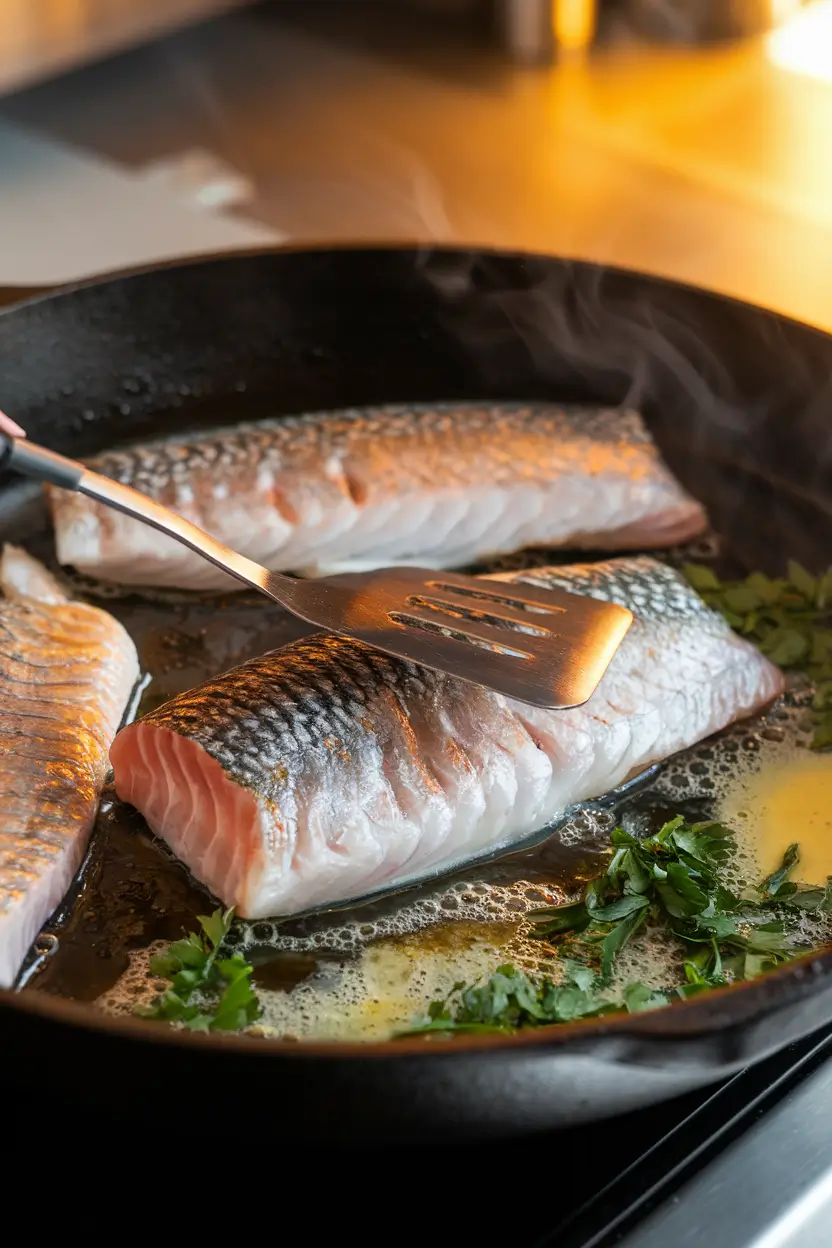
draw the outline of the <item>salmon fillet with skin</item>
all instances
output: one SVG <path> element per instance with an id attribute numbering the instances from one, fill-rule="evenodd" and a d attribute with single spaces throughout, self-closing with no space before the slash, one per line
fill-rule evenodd
<path id="1" fill-rule="evenodd" d="M 0 787 L 0 988 L 11 988 L 33 940 L 65 894 L 84 856 L 108 766 L 108 752 L 140 673 L 135 646 L 121 625 L 101 609 L 70 601 L 47 571 L 23 551 L 6 545 L 0 558 Z"/>
<path id="2" fill-rule="evenodd" d="M 783 691 L 783 675 L 757 649 L 731 631 L 674 570 L 645 557 L 501 576 L 587 594 L 629 607 L 637 616 L 592 698 L 578 709 L 551 711 L 535 709 L 458 680 L 399 661 L 343 637 L 317 634 L 255 659 L 176 698 L 119 732 L 111 750 L 117 794 L 142 812 L 150 826 L 211 892 L 246 918 L 277 917 L 344 902 L 459 866 L 485 853 L 518 845 L 575 802 L 601 796 L 633 774 L 756 711 Z"/>
<path id="3" fill-rule="evenodd" d="M 194 439 L 178 439 L 109 453 L 89 461 L 90 469 L 133 487 L 187 519 L 233 549 L 272 570 L 316 575 L 406 564 L 452 569 L 530 546 L 628 550 L 667 547 L 689 539 L 706 528 L 706 514 L 669 473 L 637 412 L 502 402 L 486 405 L 395 406 L 308 415 L 244 426 Z M 200 590 L 240 590 L 239 583 L 190 550 L 133 519 L 81 495 L 48 487 L 59 562 L 106 581 Z"/>

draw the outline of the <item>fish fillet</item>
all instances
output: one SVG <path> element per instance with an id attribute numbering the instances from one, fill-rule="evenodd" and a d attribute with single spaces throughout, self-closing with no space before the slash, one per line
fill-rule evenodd
<path id="1" fill-rule="evenodd" d="M 542 711 L 443 675 L 392 659 L 341 636 L 317 634 L 250 661 L 174 699 L 121 731 L 110 750 L 117 794 L 142 812 L 151 828 L 216 896 L 249 918 L 287 915 L 322 905 L 338 903 L 458 866 L 488 850 L 513 846 L 550 822 L 572 803 L 602 795 L 639 770 L 696 742 L 772 700 L 785 687 L 781 672 L 707 607 L 674 570 L 645 557 L 507 575 L 500 578 L 563 588 L 628 606 L 637 616 L 596 691 L 583 707 L 562 711 Z"/>
<path id="2" fill-rule="evenodd" d="M 103 610 L 70 601 L 47 571 L 22 551 L 6 545 L 0 563 L 0 581 L 4 595 L 0 601 L 0 988 L 10 988 L 35 937 L 64 895 L 83 858 L 108 766 L 108 752 L 140 672 L 135 647 L 122 626 Z"/>
<path id="3" fill-rule="evenodd" d="M 626 550 L 666 547 L 691 538 L 706 526 L 705 514 L 670 475 L 637 412 L 503 402 L 496 405 L 397 406 L 310 415 L 252 425 L 190 441 L 175 440 L 107 454 L 88 462 L 95 471 L 147 494 L 235 550 L 274 571 L 293 571 L 314 575 L 413 563 L 439 568 L 462 567 L 483 558 L 533 546 Z M 80 495 L 49 488 L 59 561 L 98 578 L 125 584 L 197 589 L 240 589 L 239 583 L 191 551 L 138 522 Z"/>

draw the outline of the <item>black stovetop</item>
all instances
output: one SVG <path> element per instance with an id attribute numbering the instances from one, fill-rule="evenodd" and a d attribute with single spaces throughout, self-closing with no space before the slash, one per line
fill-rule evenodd
<path id="1" fill-rule="evenodd" d="M 832 1055 L 832 1028 L 799 1042 L 766 1061 L 714 1087 L 656 1109 L 631 1115 L 607 1126 L 572 1131 L 573 1147 L 584 1159 L 583 1173 L 579 1159 L 569 1176 L 570 1203 L 534 1238 L 535 1248 L 603 1248 L 639 1240 L 639 1230 L 645 1219 L 662 1204 L 683 1199 L 686 1185 L 709 1165 L 719 1169 L 721 1156 L 763 1119 L 770 1118 L 790 1093 L 825 1067 Z M 698 1225 L 702 1242 L 718 1248 L 706 1234 L 702 1210 L 690 1209 L 690 1225 Z M 589 1168 L 585 1162 L 593 1138 L 600 1155 Z M 830 1160 L 832 1160 L 832 1129 L 830 1125 Z M 753 1188 L 754 1175 L 748 1175 L 749 1185 Z M 679 1248 L 677 1239 L 667 1243 Z"/>

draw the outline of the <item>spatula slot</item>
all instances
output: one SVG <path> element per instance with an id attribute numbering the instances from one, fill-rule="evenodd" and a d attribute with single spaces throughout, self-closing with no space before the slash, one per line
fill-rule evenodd
<path id="1" fill-rule="evenodd" d="M 430 580 L 424 583 L 426 588 L 435 590 L 452 599 L 457 596 L 486 601 L 526 613 L 547 614 L 562 614 L 566 612 L 566 607 L 540 601 L 531 597 L 527 598 L 514 592 L 510 593 L 471 587 L 460 582 Z"/>
<path id="2" fill-rule="evenodd" d="M 497 655 L 525 660 L 533 659 L 533 655 L 493 640 L 487 633 L 480 633 L 473 628 L 455 628 L 442 624 L 437 620 L 406 612 L 390 612 L 389 619 L 394 623 L 403 627 L 412 628 L 479 647 Z"/>
<path id="3" fill-rule="evenodd" d="M 422 595 L 412 595 L 407 600 L 407 606 L 433 611 L 450 619 L 464 620 L 484 624 L 491 627 L 524 633 L 531 636 L 546 637 L 550 635 L 549 629 L 534 625 L 521 617 L 520 613 L 509 609 L 500 613 L 484 610 L 459 601 L 460 595 L 454 595 L 449 599 L 443 599 Z"/>

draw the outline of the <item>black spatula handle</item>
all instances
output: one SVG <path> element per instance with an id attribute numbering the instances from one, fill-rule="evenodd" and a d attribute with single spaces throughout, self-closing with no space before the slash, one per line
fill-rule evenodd
<path id="1" fill-rule="evenodd" d="M 13 438 L 0 430 L 0 470 L 8 469 L 44 482 L 70 490 L 77 489 L 84 471 L 83 465 L 30 442 L 26 439 Z"/>

